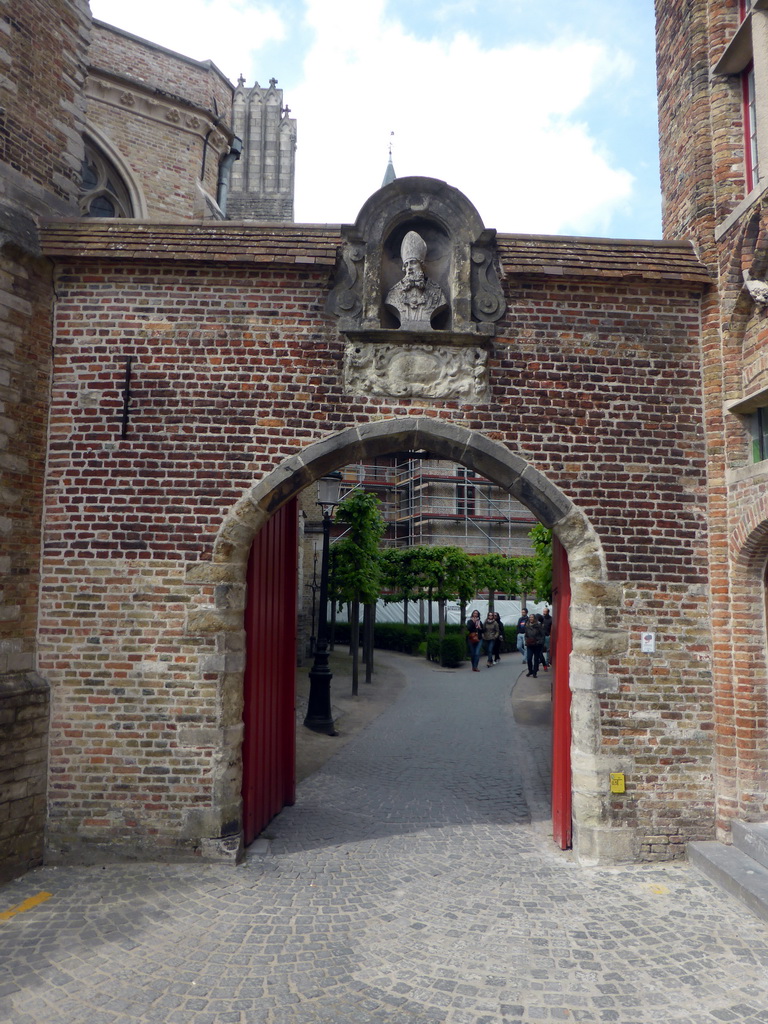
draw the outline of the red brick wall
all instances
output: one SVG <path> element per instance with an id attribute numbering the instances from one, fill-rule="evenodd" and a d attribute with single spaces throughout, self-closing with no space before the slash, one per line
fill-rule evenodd
<path id="1" fill-rule="evenodd" d="M 127 843 L 175 843 L 179 828 L 191 844 L 210 803 L 212 731 L 221 727 L 216 695 L 217 652 L 207 639 L 185 634 L 185 612 L 202 601 L 195 568 L 210 559 L 212 543 L 225 515 L 249 485 L 286 457 L 326 434 L 377 417 L 424 414 L 449 420 L 509 444 L 581 506 L 600 536 L 612 579 L 627 589 L 615 622 L 630 632 L 630 651 L 611 660 L 621 692 L 604 695 L 602 746 L 613 763 L 627 766 L 628 794 L 611 805 L 611 823 L 638 827 L 647 858 L 676 856 L 684 840 L 710 832 L 713 817 L 711 684 L 709 670 L 704 458 L 699 394 L 698 295 L 682 286 L 518 278 L 490 363 L 491 400 L 479 407 L 344 395 L 340 379 L 342 348 L 335 326 L 323 313 L 328 271 L 89 265 L 60 272 L 43 597 L 44 669 L 54 684 L 51 833 L 54 849 L 109 837 Z M 122 371 L 127 355 L 135 357 L 129 437 L 120 439 Z M 660 634 L 657 655 L 640 654 L 639 638 L 649 628 Z"/>
<path id="2" fill-rule="evenodd" d="M 723 412 L 724 404 L 766 387 L 765 315 L 743 291 L 742 270 L 749 269 L 759 277 L 767 266 L 766 219 L 759 201 L 744 211 L 726 231 L 723 223 L 745 198 L 744 139 L 739 78 L 710 74 L 738 27 L 738 4 L 733 0 L 716 0 L 689 5 L 684 0 L 656 0 L 662 185 L 665 201 L 665 233 L 692 237 L 711 271 L 715 287 L 702 307 L 702 350 L 708 478 L 708 505 L 716 744 L 717 823 L 721 837 L 727 837 L 732 816 L 762 820 L 768 813 L 768 731 L 766 634 L 763 574 L 768 552 L 768 467 L 748 467 L 751 459 L 747 425 L 743 418 Z"/>

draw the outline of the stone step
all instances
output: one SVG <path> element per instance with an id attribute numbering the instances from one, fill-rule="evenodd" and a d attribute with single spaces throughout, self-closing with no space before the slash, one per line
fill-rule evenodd
<path id="1" fill-rule="evenodd" d="M 762 866 L 768 868 L 768 823 L 751 823 L 734 821 L 732 827 L 733 842 L 735 846 Z"/>
<path id="2" fill-rule="evenodd" d="M 743 903 L 758 917 L 768 923 L 768 870 L 739 849 L 716 842 L 695 842 L 688 844 L 687 850 L 690 863 L 697 867 L 702 873 Z"/>

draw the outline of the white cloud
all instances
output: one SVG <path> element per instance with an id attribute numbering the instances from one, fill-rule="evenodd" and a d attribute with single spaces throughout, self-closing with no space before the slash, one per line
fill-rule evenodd
<path id="1" fill-rule="evenodd" d="M 386 163 L 390 131 L 394 130 L 394 163 L 398 176 L 416 174 L 440 178 L 459 188 L 477 206 L 486 223 L 502 231 L 578 231 L 608 224 L 611 212 L 629 200 L 633 178 L 627 171 L 613 167 L 576 114 L 597 88 L 615 89 L 631 67 L 596 43 L 555 41 L 546 46 L 509 45 L 486 50 L 467 33 L 457 33 L 450 42 L 419 40 L 408 34 L 398 22 L 386 19 L 384 0 L 309 0 L 306 15 L 317 34 L 304 62 L 304 84 L 291 89 L 289 101 L 299 122 L 297 213 L 298 220 L 352 221 L 366 198 L 379 187 Z"/>
<path id="2" fill-rule="evenodd" d="M 210 60 L 235 83 L 241 71 L 251 85 L 255 79 L 253 72 L 257 65 L 258 53 L 266 47 L 285 38 L 286 26 L 277 8 L 265 3 L 256 4 L 251 0 L 184 0 L 183 6 L 156 0 L 91 0 L 91 9 L 94 17 L 199 61 Z"/>
<path id="3" fill-rule="evenodd" d="M 182 17 L 177 5 L 147 0 L 91 0 L 94 16 L 196 59 L 211 59 L 234 82 L 242 71 L 249 85 L 266 77 L 264 61 L 279 53 L 278 78 L 298 78 L 284 65 L 287 59 L 302 67 L 299 86 L 289 86 L 284 96 L 298 122 L 296 216 L 299 221 L 352 221 L 367 197 L 381 185 L 392 130 L 397 175 L 423 175 L 444 179 L 464 192 L 489 226 L 505 231 L 609 233 L 612 214 L 631 205 L 634 178 L 605 153 L 585 120 L 584 105 L 602 89 L 618 97 L 634 69 L 628 58 L 586 38 L 552 39 L 547 46 L 501 41 L 493 48 L 484 47 L 467 31 L 442 39 L 418 39 L 387 13 L 388 0 L 281 0 L 279 6 L 272 0 L 186 0 Z"/>

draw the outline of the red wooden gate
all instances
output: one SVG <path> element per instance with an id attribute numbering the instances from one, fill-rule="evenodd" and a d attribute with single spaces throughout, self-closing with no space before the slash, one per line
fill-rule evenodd
<path id="1" fill-rule="evenodd" d="M 248 846 L 282 807 L 295 802 L 295 684 L 298 527 L 298 501 L 294 498 L 269 520 L 254 539 L 247 571 L 248 594 L 245 616 L 246 650 L 244 693 L 243 783 L 242 787 L 244 843 Z"/>
<path id="2" fill-rule="evenodd" d="M 553 626 L 551 644 L 553 651 L 554 677 L 552 743 L 552 804 L 553 838 L 562 849 L 570 848 L 572 842 L 571 735 L 571 694 L 569 682 L 569 663 L 572 646 L 572 634 L 569 615 L 571 598 L 569 569 L 567 553 L 556 537 L 553 537 Z"/>

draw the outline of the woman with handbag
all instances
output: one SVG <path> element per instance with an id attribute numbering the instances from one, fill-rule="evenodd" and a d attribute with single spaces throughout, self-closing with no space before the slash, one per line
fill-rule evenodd
<path id="1" fill-rule="evenodd" d="M 470 619 L 466 622 L 467 635 L 472 667 L 472 671 L 479 671 L 479 660 L 481 652 L 482 633 L 483 627 L 479 611 L 476 609 L 472 611 Z"/>
<path id="2" fill-rule="evenodd" d="M 483 637 L 487 658 L 487 667 L 493 667 L 494 661 L 494 651 L 499 638 L 499 626 L 494 613 L 489 611 L 485 622 L 483 626 Z"/>

